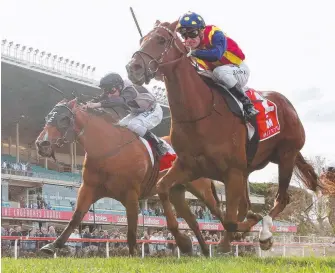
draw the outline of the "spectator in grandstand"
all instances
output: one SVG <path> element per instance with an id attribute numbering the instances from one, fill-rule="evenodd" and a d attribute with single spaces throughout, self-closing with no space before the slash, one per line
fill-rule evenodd
<path id="1" fill-rule="evenodd" d="M 45 227 L 41 227 L 40 232 L 38 232 L 38 236 L 36 237 L 50 237 L 48 233 L 48 231 Z M 47 244 L 48 243 L 50 242 L 48 241 L 40 241 L 39 243 L 39 247 L 41 247 Z"/>
<path id="2" fill-rule="evenodd" d="M 1 226 L 1 236 L 6 236 L 7 234 L 7 233 L 5 228 Z"/>
<path id="3" fill-rule="evenodd" d="M 76 252 L 77 251 L 81 248 L 82 243 L 80 242 L 68 242 L 65 244 L 71 247 L 75 248 Z M 79 233 L 79 230 L 78 229 L 74 229 L 73 234 L 72 232 L 69 238 L 76 239 L 82 238 L 81 237 Z"/>
<path id="4" fill-rule="evenodd" d="M 7 165 L 8 165 L 7 161 L 3 161 L 2 164 L 2 173 L 7 173 L 8 171 Z"/>
<path id="5" fill-rule="evenodd" d="M 75 202 L 74 201 L 70 201 L 70 205 L 72 209 L 73 212 L 75 209 Z"/>
<path id="6" fill-rule="evenodd" d="M 50 202 L 49 200 L 46 206 L 46 209 L 51 210 L 52 210 L 52 207 Z"/>
<path id="7" fill-rule="evenodd" d="M 89 228 L 87 225 L 83 231 L 82 238 L 89 239 L 93 238 L 92 237 L 90 231 L 89 233 Z M 87 247 L 91 244 L 89 242 L 83 242 L 83 248 Z"/>
<path id="8" fill-rule="evenodd" d="M 203 219 L 204 217 L 203 211 L 202 207 L 200 207 L 197 213 L 199 219 Z"/>
<path id="9" fill-rule="evenodd" d="M 101 238 L 99 234 L 99 232 L 97 228 L 95 228 L 92 233 L 91 235 L 91 239 L 99 239 Z M 92 242 L 91 245 L 94 246 L 98 247 L 99 245 L 99 243 L 97 242 Z"/>
<path id="10" fill-rule="evenodd" d="M 31 252 L 35 252 L 37 248 L 37 241 L 34 241 L 30 240 L 26 242 L 27 247 L 27 251 Z M 32 229 L 28 231 L 27 239 L 28 238 L 33 237 L 37 237 L 36 234 L 36 229 L 34 226 Z"/>
<path id="11" fill-rule="evenodd" d="M 150 208 L 149 207 L 148 212 L 149 216 L 154 216 L 154 211 Z"/>
<path id="12" fill-rule="evenodd" d="M 15 229 L 11 231 L 10 236 L 22 236 L 21 227 L 22 226 L 17 226 L 14 228 Z M 14 247 L 15 243 L 15 240 L 12 240 L 11 242 L 11 246 Z M 19 239 L 17 245 L 19 247 L 21 242 Z"/>
<path id="13" fill-rule="evenodd" d="M 100 230 L 100 239 L 109 239 L 110 237 L 107 230 Z M 100 247 L 104 247 L 105 245 L 105 243 L 100 243 Z"/>
<path id="14" fill-rule="evenodd" d="M 219 239 L 217 234 L 213 234 L 212 237 L 212 242 L 219 242 Z"/>
<path id="15" fill-rule="evenodd" d="M 146 230 L 141 238 L 141 240 L 149 240 L 150 238 L 150 237 L 147 232 Z M 149 245 L 150 244 L 146 243 L 145 242 L 144 247 L 145 254 L 150 254 Z"/>
<path id="16" fill-rule="evenodd" d="M 207 220 L 212 220 L 212 216 L 208 208 L 205 208 L 204 215 L 204 219 Z"/>
<path id="17" fill-rule="evenodd" d="M 174 255 L 174 252 L 176 248 L 176 246 L 172 243 L 168 243 L 167 246 L 167 248 L 171 250 Z M 166 240 L 170 240 L 173 241 L 174 239 L 174 238 L 170 232 L 167 234 Z"/>
<path id="18" fill-rule="evenodd" d="M 164 243 L 158 243 L 157 246 L 157 252 L 165 252 L 166 250 L 166 244 Z M 167 239 L 163 236 L 163 232 L 161 230 L 160 232 L 159 230 L 158 235 L 156 240 L 161 240 L 163 241 Z"/>
<path id="19" fill-rule="evenodd" d="M 57 236 L 54 226 L 49 226 L 48 231 L 48 237 L 57 237 Z"/>
<path id="20" fill-rule="evenodd" d="M 157 243 L 155 242 L 151 243 L 150 242 L 149 249 L 150 255 L 153 255 L 157 253 Z M 155 232 L 150 236 L 150 240 L 159 240 L 158 235 L 158 234 L 159 233 Z"/>
<path id="21" fill-rule="evenodd" d="M 155 209 L 155 215 L 158 216 L 162 216 L 163 215 L 163 211 L 158 205 Z"/>
<path id="22" fill-rule="evenodd" d="M 27 206 L 26 200 L 24 196 L 21 196 L 20 199 L 19 204 L 20 202 L 20 208 L 26 208 Z"/>
<path id="23" fill-rule="evenodd" d="M 141 215 L 148 216 L 149 214 L 148 210 L 144 209 L 141 210 Z"/>

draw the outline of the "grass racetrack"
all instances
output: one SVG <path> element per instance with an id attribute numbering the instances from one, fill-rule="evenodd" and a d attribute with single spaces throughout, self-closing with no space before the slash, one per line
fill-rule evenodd
<path id="1" fill-rule="evenodd" d="M 34 259 L 36 258 L 26 259 L 23 258 L 16 260 L 8 258 L 2 258 L 2 272 L 6 273 L 15 272 L 19 273 L 24 272 L 42 273 L 47 272 L 88 272 L 92 273 L 97 272 L 113 272 L 111 273 L 125 272 L 130 273 L 151 272 L 155 273 L 162 272 L 169 272 L 167 273 L 177 272 L 198 273 L 211 272 L 215 273 L 220 272 L 229 272 L 227 273 L 241 272 L 245 273 L 252 272 L 270 272 L 268 273 L 283 272 L 287 273 L 294 272 L 317 272 L 324 273 L 335 272 L 335 257 L 321 258 L 243 258 L 228 257 L 205 259 L 206 258 L 187 257 L 179 259 L 175 258 L 131 258 L 123 257 L 113 258 L 108 259 L 104 258 L 80 258 Z"/>

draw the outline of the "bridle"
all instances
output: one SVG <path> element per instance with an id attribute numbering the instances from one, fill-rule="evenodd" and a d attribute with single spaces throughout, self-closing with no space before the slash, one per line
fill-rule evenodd
<path id="1" fill-rule="evenodd" d="M 149 83 L 150 80 L 155 77 L 156 73 L 160 67 L 178 62 L 185 57 L 187 53 L 186 48 L 185 50 L 181 49 L 177 42 L 178 38 L 176 34 L 171 30 L 167 27 L 160 25 L 153 29 L 162 29 L 168 32 L 170 38 L 167 42 L 163 51 L 158 58 L 155 58 L 148 53 L 141 50 L 141 49 L 135 52 L 132 57 L 139 55 L 144 65 L 144 78 L 146 83 Z M 168 53 L 173 46 L 177 48 L 181 54 L 181 56 L 175 60 L 170 61 L 166 62 L 163 62 L 164 58 Z M 161 37 L 165 39 L 167 37 L 157 34 L 153 35 L 154 33 L 149 34 L 143 37 L 144 42 L 141 48 L 146 45 L 146 43 L 153 39 L 155 37 Z M 150 61 L 147 65 L 145 61 L 144 56 L 150 57 Z M 156 63 L 156 69 L 153 71 L 150 66 L 154 63 Z M 146 36 L 150 35 L 150 37 Z"/>
<path id="2" fill-rule="evenodd" d="M 143 63 L 144 71 L 144 78 L 146 83 L 149 83 L 150 80 L 155 77 L 156 72 L 158 71 L 159 67 L 162 67 L 176 63 L 180 61 L 187 56 L 187 51 L 185 47 L 183 51 L 178 45 L 177 40 L 179 40 L 175 33 L 167 27 L 160 25 L 153 29 L 162 29 L 168 32 L 170 38 L 167 43 L 164 50 L 161 54 L 157 59 L 152 56 L 148 53 L 141 50 L 145 45 L 148 42 L 155 37 L 162 36 L 158 34 L 152 35 L 149 38 L 143 37 L 145 40 L 141 47 L 141 49 L 135 52 L 132 57 L 133 59 L 137 55 L 139 55 Z M 215 102 L 213 90 L 211 88 L 212 96 L 212 106 L 211 111 L 205 115 L 199 118 L 192 120 L 187 120 L 181 121 L 173 120 L 173 123 L 192 123 L 200 121 L 210 116 L 214 111 L 221 115 L 215 108 Z M 166 62 L 163 62 L 165 57 L 173 46 L 178 49 L 181 54 L 181 56 L 174 60 Z M 152 71 L 151 66 L 152 63 L 157 63 L 156 70 Z M 148 65 L 145 63 L 144 55 L 150 58 Z M 137 79 L 140 80 L 142 79 Z"/>
<path id="3" fill-rule="evenodd" d="M 62 134 L 59 138 L 50 141 L 51 146 L 52 145 L 56 145 L 59 149 L 60 148 L 64 146 L 64 144 L 71 143 L 75 142 L 77 138 L 81 136 L 84 132 L 85 128 L 85 126 L 79 131 L 76 130 L 75 125 L 75 113 L 69 108 L 67 104 L 57 104 L 53 109 L 48 115 L 48 116 L 52 113 L 56 113 L 51 117 L 46 120 L 46 126 L 55 123 L 55 124 L 51 126 L 55 126 L 58 131 Z M 57 111 L 60 108 L 65 108 L 69 114 L 60 114 L 58 113 L 59 116 L 55 117 L 54 115 L 57 114 Z M 63 118 L 67 118 L 69 121 L 64 127 L 61 123 L 61 122 Z M 90 120 L 87 120 L 87 124 L 88 122 Z"/>
<path id="4" fill-rule="evenodd" d="M 67 143 L 71 143 L 76 142 L 78 138 L 84 134 L 85 130 L 91 119 L 94 114 L 89 114 L 85 124 L 80 128 L 82 129 L 76 128 L 75 121 L 76 113 L 65 104 L 60 104 L 55 106 L 53 110 L 48 114 L 48 116 L 53 112 L 58 114 L 59 116 L 55 117 L 53 116 L 48 119 L 46 125 L 51 124 L 60 132 L 62 133 L 62 136 L 54 140 L 49 141 L 51 145 L 56 145 L 59 149 Z M 134 132 L 134 137 L 127 141 L 120 144 L 104 154 L 95 158 L 99 159 L 109 157 L 114 155 L 120 152 L 123 147 L 135 141 L 138 138 Z M 65 108 L 68 112 L 68 114 L 63 114 L 57 113 L 57 109 L 61 108 L 61 107 Z M 66 126 L 61 126 L 60 121 L 65 118 L 70 119 Z M 79 107 L 77 111 L 83 111 Z M 115 126 L 118 124 L 112 124 Z M 112 110 L 116 111 L 115 109 Z M 56 119 L 54 120 L 51 119 Z"/>

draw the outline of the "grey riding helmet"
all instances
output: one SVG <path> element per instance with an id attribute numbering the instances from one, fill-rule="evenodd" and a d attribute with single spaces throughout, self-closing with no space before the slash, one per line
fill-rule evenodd
<path id="1" fill-rule="evenodd" d="M 122 78 L 119 74 L 112 72 L 114 73 L 109 73 L 104 76 L 100 81 L 99 87 L 106 90 L 107 91 L 111 91 L 112 88 L 118 88 L 119 90 L 123 90 L 124 86 L 124 82 Z"/>

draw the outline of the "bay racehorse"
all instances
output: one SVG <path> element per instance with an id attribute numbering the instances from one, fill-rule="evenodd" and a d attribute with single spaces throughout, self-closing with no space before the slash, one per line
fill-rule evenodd
<path id="1" fill-rule="evenodd" d="M 179 247 L 187 243 L 187 238 L 178 231 L 178 224 L 172 210 L 168 194 L 171 187 L 184 184 L 200 177 L 208 177 L 225 183 L 226 193 L 226 213 L 224 221 L 225 235 L 224 251 L 229 252 L 231 248 L 230 243 L 233 232 L 239 231 L 246 232 L 261 219 L 258 215 L 247 214 L 248 208 L 241 213 L 244 207 L 248 205 L 245 190 L 249 174 L 256 170 L 262 169 L 270 162 L 278 164 L 279 178 L 279 186 L 274 205 L 269 214 L 263 217 L 263 224 L 260 234 L 260 245 L 262 249 L 269 249 L 273 244 L 271 229 L 273 220 L 286 206 L 289 202 L 289 196 L 287 191 L 294 169 L 307 188 L 315 192 L 321 187 L 314 169 L 304 158 L 300 152 L 305 142 L 305 131 L 297 113 L 293 106 L 287 98 L 278 92 L 257 92 L 263 99 L 267 99 L 276 104 L 277 108 L 277 118 L 280 125 L 280 132 L 265 141 L 258 142 L 254 154 L 250 160 L 247 156 L 248 134 L 247 125 L 243 117 L 243 112 L 239 114 L 233 113 L 231 106 L 237 105 L 236 101 L 232 103 L 227 99 L 228 91 L 222 87 L 218 86 L 214 81 L 200 75 L 187 55 L 187 51 L 182 42 L 176 34 L 175 29 L 178 22 L 170 23 L 157 21 L 154 27 L 140 42 L 140 47 L 126 66 L 129 79 L 134 83 L 138 84 L 149 83 L 152 78 L 163 75 L 171 114 L 171 128 L 170 135 L 172 144 L 177 154 L 177 159 L 165 176 L 161 178 L 157 185 L 158 193 L 163 206 L 168 228 L 174 236 Z"/>
<path id="2" fill-rule="evenodd" d="M 159 178 L 164 175 L 166 171 L 159 172 L 159 163 L 156 156 L 154 166 L 145 146 L 134 133 L 127 129 L 114 124 L 115 120 L 110 114 L 102 113 L 95 110 L 85 111 L 75 99 L 70 101 L 64 100 L 58 103 L 46 117 L 46 125 L 36 140 L 37 151 L 42 157 L 54 157 L 55 148 L 60 147 L 65 143 L 77 141 L 84 147 L 86 153 L 83 165 L 82 183 L 79 190 L 75 210 L 71 220 L 60 236 L 53 242 L 44 246 L 41 250 L 49 254 L 54 253 L 56 248 L 61 248 L 74 230 L 80 223 L 92 204 L 98 200 L 105 197 L 113 198 L 121 202 L 126 209 L 128 224 L 128 232 L 127 237 L 130 255 L 134 255 L 139 209 L 139 200 L 147 198 L 157 194 L 155 186 Z M 200 243 L 205 255 L 209 255 L 208 247 L 202 238 L 196 218 L 188 207 L 185 198 L 185 190 L 189 191 L 205 203 L 214 215 L 219 218 L 223 218 L 214 184 L 210 179 L 201 178 L 191 182 L 184 187 L 175 187 L 171 192 L 170 198 L 174 205 L 178 215 L 183 218 L 194 232 Z M 169 143 L 169 137 L 163 138 Z"/>

